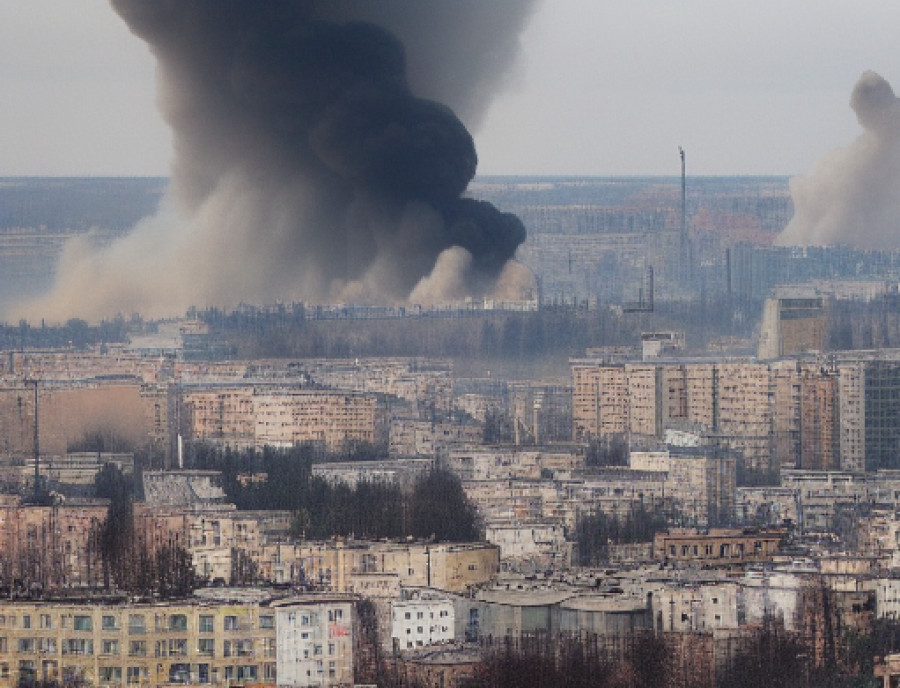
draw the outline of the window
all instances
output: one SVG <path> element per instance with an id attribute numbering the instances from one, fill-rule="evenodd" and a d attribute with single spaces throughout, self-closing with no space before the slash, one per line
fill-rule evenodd
<path id="1" fill-rule="evenodd" d="M 52 617 L 48 614 L 40 614 L 40 629 L 53 629 L 52 621 Z"/>
<path id="2" fill-rule="evenodd" d="M 262 638 L 263 648 L 263 657 L 276 657 L 276 643 L 275 638 Z"/>
<path id="3" fill-rule="evenodd" d="M 215 653 L 214 651 L 215 645 L 215 640 L 211 638 L 202 638 L 198 640 L 198 653 L 201 655 L 213 657 Z"/>
<path id="4" fill-rule="evenodd" d="M 169 617 L 168 629 L 171 631 L 187 631 L 187 616 L 182 614 L 174 614 Z"/>
<path id="5" fill-rule="evenodd" d="M 103 640 L 101 644 L 101 654 L 106 655 L 119 655 L 119 644 L 117 640 Z"/>
<path id="6" fill-rule="evenodd" d="M 168 643 L 168 656 L 186 656 L 188 647 L 187 643 L 187 639 L 170 639 Z"/>
<path id="7" fill-rule="evenodd" d="M 238 616 L 224 616 L 224 630 L 229 631 L 238 630 Z"/>
<path id="8" fill-rule="evenodd" d="M 142 657 L 147 655 L 146 641 L 131 641 L 129 644 L 129 656 L 138 656 Z"/>
<path id="9" fill-rule="evenodd" d="M 174 663 L 170 666 L 169 677 L 169 682 L 171 683 L 188 684 L 190 677 L 190 664 Z"/>
<path id="10" fill-rule="evenodd" d="M 232 641 L 226 640 L 223 645 L 223 656 L 228 657 L 232 656 Z"/>
<path id="11" fill-rule="evenodd" d="M 199 618 L 198 629 L 200 633 L 210 633 L 214 632 L 214 616 L 210 615 L 200 615 Z"/>
<path id="12" fill-rule="evenodd" d="M 274 616 L 271 615 L 259 616 L 259 629 L 274 629 Z"/>
<path id="13" fill-rule="evenodd" d="M 38 651 L 43 654 L 56 654 L 57 650 L 57 640 L 54 638 L 38 638 Z"/>
<path id="14" fill-rule="evenodd" d="M 30 684 L 33 681 L 35 673 L 35 663 L 31 660 L 19 660 L 19 671 L 20 683 L 23 679 Z"/>
<path id="15" fill-rule="evenodd" d="M 34 638 L 20 638 L 18 642 L 18 653 L 31 653 L 35 652 L 36 644 Z"/>
<path id="16" fill-rule="evenodd" d="M 146 622 L 143 614 L 131 614 L 129 617 L 129 634 L 144 634 L 146 631 Z"/>
<path id="17" fill-rule="evenodd" d="M 111 615 L 102 615 L 101 626 L 102 630 L 107 631 L 113 631 L 118 630 L 118 622 L 116 617 Z"/>
<path id="18" fill-rule="evenodd" d="M 93 643 L 92 639 L 76 638 L 65 639 L 63 646 L 63 654 L 88 655 L 93 655 Z"/>
<path id="19" fill-rule="evenodd" d="M 107 667 L 101 666 L 99 669 L 99 683 L 121 683 L 122 677 L 122 668 L 117 666 Z"/>
<path id="20" fill-rule="evenodd" d="M 75 615 L 73 622 L 73 627 L 75 631 L 92 631 L 92 617 L 85 615 Z"/>
<path id="21" fill-rule="evenodd" d="M 127 682 L 130 684 L 135 683 L 139 683 L 143 680 L 149 680 L 149 673 L 147 667 L 133 666 L 129 666 L 127 669 Z"/>
<path id="22" fill-rule="evenodd" d="M 25 629 L 30 629 L 31 627 L 31 616 L 29 615 L 23 615 L 22 620 L 22 628 Z"/>

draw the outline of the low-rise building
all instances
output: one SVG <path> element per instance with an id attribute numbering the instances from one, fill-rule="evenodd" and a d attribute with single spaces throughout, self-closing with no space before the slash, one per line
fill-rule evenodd
<path id="1" fill-rule="evenodd" d="M 654 537 L 654 556 L 659 560 L 672 563 L 684 563 L 693 562 L 708 565 L 728 565 L 756 561 L 771 560 L 778 550 L 786 535 L 785 531 L 747 531 L 723 529 L 714 529 L 707 533 L 701 533 L 691 530 L 679 530 L 657 533 Z"/>
<path id="2" fill-rule="evenodd" d="M 552 521 L 493 521 L 485 524 L 485 539 L 500 548 L 500 558 L 505 565 L 514 564 L 519 565 L 528 564 L 540 568 L 567 568 L 571 565 L 573 544 L 566 541 L 564 526 Z"/>
<path id="3" fill-rule="evenodd" d="M 391 605 L 391 638 L 395 649 L 406 650 L 453 642 L 455 636 L 455 626 L 454 605 L 449 598 L 434 591 L 420 590 L 410 590 L 404 592 L 404 599 L 394 601 Z"/>

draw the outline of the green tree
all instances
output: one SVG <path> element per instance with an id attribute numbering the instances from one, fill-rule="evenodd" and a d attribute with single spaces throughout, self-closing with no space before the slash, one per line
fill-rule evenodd
<path id="1" fill-rule="evenodd" d="M 479 525 L 476 510 L 466 496 L 459 479 L 449 471 L 437 469 L 424 475 L 416 482 L 409 502 L 407 532 L 413 536 L 423 538 L 433 538 L 437 541 L 462 542 L 476 540 L 479 536 Z"/>

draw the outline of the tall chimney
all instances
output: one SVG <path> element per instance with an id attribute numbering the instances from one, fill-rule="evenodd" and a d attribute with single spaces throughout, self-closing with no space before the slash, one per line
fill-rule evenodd
<path id="1" fill-rule="evenodd" d="M 679 152 L 681 164 L 681 215 L 680 238 L 680 267 L 682 282 L 686 286 L 690 283 L 692 270 L 690 265 L 691 260 L 688 233 L 687 231 L 686 202 L 686 165 L 685 152 L 683 148 L 679 145 Z"/>

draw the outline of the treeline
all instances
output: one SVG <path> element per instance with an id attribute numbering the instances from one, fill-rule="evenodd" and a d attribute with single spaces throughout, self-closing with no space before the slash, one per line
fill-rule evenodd
<path id="1" fill-rule="evenodd" d="M 874 677 L 873 657 L 889 653 L 891 646 L 874 642 L 865 644 L 865 658 L 853 647 L 842 662 L 831 662 L 817 654 L 816 644 L 772 621 L 768 622 L 731 642 L 725 650 L 713 651 L 715 639 L 697 634 L 660 634 L 640 632 L 620 638 L 615 649 L 606 644 L 601 636 L 590 635 L 524 638 L 515 642 L 508 640 L 489 649 L 465 684 L 469 688 L 812 688 L 874 688 L 881 685 L 881 679 Z M 390 688 L 423 688 L 428 684 L 411 675 L 402 675 L 385 664 L 379 672 L 378 685 Z M 895 637 L 898 630 L 897 622 L 884 622 L 875 626 L 890 626 Z M 877 637 L 877 628 L 867 639 Z"/>
<path id="2" fill-rule="evenodd" d="M 128 324 L 124 318 L 120 317 L 112 320 L 105 320 L 96 325 L 89 325 L 86 321 L 76 318 L 68 320 L 65 324 L 51 326 L 44 324 L 33 325 L 23 319 L 18 325 L 0 324 L 0 349 L 11 351 L 33 348 L 68 348 L 83 349 L 90 346 L 106 343 L 119 343 L 128 341 Z"/>
<path id="3" fill-rule="evenodd" d="M 662 329 L 691 330 L 691 347 L 700 348 L 707 339 L 723 335 L 744 336 L 759 317 L 758 303 L 741 317 L 723 318 L 721 313 L 743 308 L 722 297 L 708 297 L 693 302 L 660 304 L 655 313 L 625 314 L 615 308 L 588 309 L 585 304 L 544 305 L 540 310 L 531 312 L 486 311 L 376 319 L 306 320 L 303 309 L 227 314 L 215 309 L 197 313 L 218 336 L 235 346 L 240 358 L 278 357 L 432 356 L 457 358 L 529 360 L 549 356 L 582 356 L 586 348 L 610 345 L 639 345 L 641 331 Z"/>
<path id="4" fill-rule="evenodd" d="M 630 511 L 623 520 L 600 512 L 579 519 L 576 525 L 576 554 L 579 566 L 595 566 L 605 564 L 609 559 L 609 546 L 653 541 L 654 534 L 668 529 L 668 519 L 663 515 L 649 512 L 642 504 L 638 509 Z"/>
<path id="5" fill-rule="evenodd" d="M 94 484 L 96 496 L 111 500 L 105 520 L 92 529 L 89 545 L 91 554 L 98 556 L 100 565 L 96 586 L 144 597 L 177 598 L 189 595 L 200 582 L 193 568 L 191 555 L 177 542 L 164 542 L 153 546 L 145 540 L 145 534 L 136 531 L 133 510 L 135 485 L 133 480 L 124 474 L 113 464 L 106 464 L 96 476 Z"/>
<path id="6" fill-rule="evenodd" d="M 193 468 L 222 471 L 223 487 L 229 499 L 241 510 L 285 510 L 294 513 L 293 536 L 306 539 L 323 539 L 337 536 L 379 539 L 405 537 L 432 538 L 438 541 L 462 542 L 479 539 L 480 530 L 476 510 L 467 498 L 458 479 L 446 470 L 432 470 L 417 479 L 408 493 L 393 483 L 361 481 L 355 488 L 344 484 L 331 485 L 323 479 L 312 475 L 312 467 L 320 455 L 313 446 L 305 445 L 283 450 L 272 449 L 237 451 L 198 444 L 191 453 Z"/>

